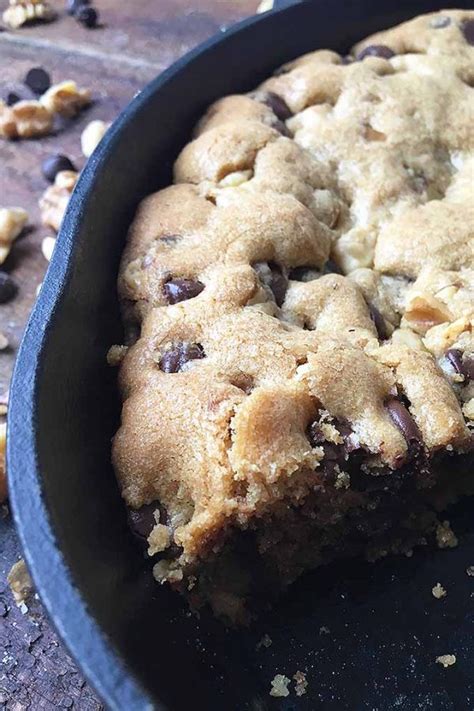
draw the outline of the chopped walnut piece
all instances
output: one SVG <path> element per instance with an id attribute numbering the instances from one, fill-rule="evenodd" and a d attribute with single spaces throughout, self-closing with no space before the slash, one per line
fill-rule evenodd
<path id="1" fill-rule="evenodd" d="M 10 0 L 9 6 L 3 13 L 3 22 L 11 29 L 16 29 L 28 23 L 39 22 L 52 22 L 57 16 L 56 12 L 46 0 Z"/>
<path id="2" fill-rule="evenodd" d="M 43 239 L 42 243 L 41 248 L 43 255 L 48 262 L 52 261 L 51 260 L 54 249 L 56 242 L 56 238 L 49 236 Z"/>
<path id="3" fill-rule="evenodd" d="M 11 246 L 13 242 L 19 235 L 25 226 L 28 220 L 28 214 L 23 208 L 0 208 L 0 264 L 3 264 L 10 251 Z"/>
<path id="4" fill-rule="evenodd" d="M 450 526 L 450 522 L 446 520 L 438 524 L 436 531 L 436 538 L 438 547 L 442 549 L 447 548 L 455 548 L 458 544 L 458 540 L 455 534 L 452 530 Z"/>
<path id="5" fill-rule="evenodd" d="M 26 601 L 33 591 L 34 587 L 31 578 L 29 574 L 24 560 L 22 558 L 13 565 L 7 577 L 7 579 L 14 597 L 16 604 L 19 606 Z"/>
<path id="6" fill-rule="evenodd" d="M 56 176 L 54 184 L 48 187 L 40 199 L 39 204 L 41 212 L 41 218 L 44 225 L 49 227 L 58 232 L 71 195 L 78 178 L 78 173 L 71 171 L 61 171 Z"/>
<path id="7" fill-rule="evenodd" d="M 41 96 L 40 101 L 43 106 L 52 114 L 56 113 L 68 118 L 74 117 L 80 111 L 91 103 L 91 95 L 89 90 L 85 89 L 80 89 L 75 82 L 71 80 L 67 80 L 52 86 Z"/>
<path id="8" fill-rule="evenodd" d="M 270 696 L 277 697 L 285 697 L 289 696 L 288 684 L 290 683 L 290 679 L 282 674 L 276 674 L 274 678 L 272 679 L 271 684 Z"/>
<path id="9" fill-rule="evenodd" d="M 6 335 L 1 331 L 0 332 L 0 351 L 6 350 L 9 346 L 9 341 Z"/>
<path id="10" fill-rule="evenodd" d="M 122 361 L 128 349 L 128 346 L 118 345 L 114 345 L 110 347 L 110 348 L 107 354 L 107 361 L 108 365 L 114 367 L 119 365 Z"/>
<path id="11" fill-rule="evenodd" d="M 1 423 L 0 426 L 0 503 L 2 503 L 6 500 L 7 496 L 7 486 L 6 473 L 5 460 L 6 438 L 6 423 Z"/>
<path id="12" fill-rule="evenodd" d="M 447 593 L 446 589 L 439 583 L 437 583 L 432 589 L 432 595 L 437 599 L 441 599 L 445 597 L 446 597 Z"/>
<path id="13" fill-rule="evenodd" d="M 445 655 L 441 655 L 436 658 L 436 662 L 440 664 L 445 668 L 449 667 L 455 664 L 456 662 L 456 656 L 452 654 L 447 654 Z"/>
<path id="14" fill-rule="evenodd" d="M 90 157 L 104 136 L 111 124 L 100 120 L 94 120 L 88 124 L 81 134 L 81 147 L 83 155 L 88 158 Z"/>
<path id="15" fill-rule="evenodd" d="M 306 677 L 304 673 L 298 670 L 294 675 L 293 678 L 295 681 L 295 691 L 297 696 L 300 697 L 306 693 L 308 684 Z"/>
<path id="16" fill-rule="evenodd" d="M 0 136 L 8 139 L 27 138 L 32 138 L 46 135 L 51 132 L 53 125 L 53 118 L 49 111 L 38 100 L 22 100 L 10 107 L 6 105 L 3 101 L 0 101 Z"/>

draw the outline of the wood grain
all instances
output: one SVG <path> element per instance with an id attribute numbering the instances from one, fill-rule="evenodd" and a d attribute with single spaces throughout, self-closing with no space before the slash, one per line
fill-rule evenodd
<path id="1" fill-rule="evenodd" d="M 16 142 L 0 141 L 0 206 L 21 206 L 30 214 L 29 228 L 16 242 L 3 268 L 13 276 L 19 285 L 19 293 L 11 302 L 0 306 L 0 328 L 8 337 L 12 347 L 0 354 L 0 396 L 7 391 L 16 354 L 27 319 L 35 299 L 37 286 L 43 279 L 47 264 L 41 252 L 41 243 L 44 236 L 51 233 L 40 225 L 38 199 L 46 185 L 40 169 L 42 159 L 53 152 L 66 153 L 80 169 L 85 163 L 80 151 L 80 133 L 89 121 L 97 117 L 110 122 L 144 85 L 184 52 L 231 23 L 255 12 L 259 0 L 200 0 L 199 4 L 183 0 L 132 0 L 120 3 L 115 0 L 99 0 L 95 3 L 105 26 L 92 31 L 86 30 L 65 13 L 63 2 L 53 2 L 60 16 L 54 23 L 0 33 L 0 91 L 10 82 L 21 81 L 30 67 L 41 65 L 50 72 L 54 81 L 72 79 L 92 90 L 94 102 L 90 109 L 52 136 L 39 140 Z M 21 554 L 7 505 L 0 508 L 0 647 L 3 657 L 0 667 L 0 707 L 17 711 L 27 709 L 51 711 L 62 708 L 76 708 L 82 711 L 95 711 L 104 708 L 86 683 L 52 630 L 39 601 L 32 599 L 24 615 L 14 604 L 6 580 L 7 572 Z M 2 9 L 7 3 L 1 0 Z"/>

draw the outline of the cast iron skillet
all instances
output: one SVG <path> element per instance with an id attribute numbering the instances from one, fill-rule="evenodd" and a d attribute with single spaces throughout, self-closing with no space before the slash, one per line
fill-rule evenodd
<path id="1" fill-rule="evenodd" d="M 372 566 L 359 561 L 328 567 L 302 578 L 270 613 L 264 614 L 250 630 L 228 631 L 207 614 L 191 617 L 179 597 L 153 584 L 140 551 L 131 539 L 110 462 L 110 440 L 120 419 L 114 372 L 104 364 L 109 345 L 122 342 L 114 282 L 127 228 L 140 198 L 169 183 L 173 159 L 189 137 L 193 124 L 209 103 L 220 95 L 251 89 L 280 63 L 311 49 L 327 46 L 343 53 L 361 37 L 421 13 L 447 6 L 469 7 L 470 3 L 427 0 L 335 0 L 304 3 L 245 21 L 185 57 L 148 86 L 124 111 L 86 166 L 71 201 L 48 274 L 26 332 L 15 371 L 9 417 L 8 464 L 13 510 L 29 566 L 42 598 L 57 629 L 92 684 L 111 709 L 125 711 L 148 709 L 321 709 L 325 711 L 405 709 L 466 710 L 474 707 L 474 646 L 472 600 L 474 581 L 464 570 L 474 562 L 474 534 L 471 504 L 450 513 L 463 542 L 457 550 L 420 552 L 410 559 L 392 559 Z M 280 700 L 269 698 L 270 681 L 277 672 L 291 677 L 298 670 L 307 672 L 308 695 Z M 446 670 L 434 662 L 436 656 L 455 652 L 458 664 Z M 446 600 L 436 601 L 430 591 L 438 580 L 449 590 Z M 256 650 L 256 643 L 266 632 L 273 646 Z"/>

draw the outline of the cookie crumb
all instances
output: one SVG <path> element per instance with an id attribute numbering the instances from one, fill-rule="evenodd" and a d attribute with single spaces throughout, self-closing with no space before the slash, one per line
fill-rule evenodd
<path id="1" fill-rule="evenodd" d="M 256 651 L 257 651 L 262 647 L 263 647 L 267 648 L 271 646 L 272 642 L 272 640 L 268 634 L 264 634 L 257 644 L 256 645 Z"/>
<path id="2" fill-rule="evenodd" d="M 472 566 L 468 566 L 466 570 L 466 574 L 471 577 L 474 577 L 474 565 L 470 565 Z"/>
<path id="3" fill-rule="evenodd" d="M 29 574 L 24 560 L 22 558 L 14 564 L 8 574 L 7 579 L 17 606 L 22 606 L 34 590 L 33 584 Z"/>
<path id="4" fill-rule="evenodd" d="M 444 655 L 441 655 L 436 658 L 436 662 L 440 664 L 445 668 L 452 666 L 456 663 L 456 656 L 452 654 L 448 654 Z"/>
<path id="5" fill-rule="evenodd" d="M 321 626 L 319 629 L 319 633 L 320 635 L 325 634 L 327 635 L 330 634 L 330 629 L 326 626 Z"/>
<path id="6" fill-rule="evenodd" d="M 259 14 L 267 12 L 273 9 L 274 4 L 273 0 L 262 0 L 259 5 L 256 12 Z"/>
<path id="7" fill-rule="evenodd" d="M 109 350 L 107 354 L 107 364 L 112 367 L 118 366 L 122 361 L 124 357 L 128 350 L 128 347 L 123 345 L 112 345 Z"/>
<path id="8" fill-rule="evenodd" d="M 306 677 L 304 673 L 298 670 L 294 675 L 293 678 L 295 681 L 295 691 L 297 696 L 300 697 L 306 693 L 308 684 Z"/>
<path id="9" fill-rule="evenodd" d="M 336 489 L 348 489 L 350 486 L 350 475 L 346 472 L 343 471 L 338 473 L 334 485 Z"/>
<path id="10" fill-rule="evenodd" d="M 436 531 L 436 536 L 437 544 L 440 549 L 451 548 L 455 548 L 458 544 L 458 540 L 455 534 L 452 530 L 450 526 L 450 522 L 446 520 L 438 524 Z"/>
<path id="11" fill-rule="evenodd" d="M 270 696 L 279 698 L 289 696 L 289 692 L 288 685 L 290 683 L 290 679 L 284 675 L 280 674 L 276 674 L 274 678 L 272 679 L 271 684 Z"/>
<path id="12" fill-rule="evenodd" d="M 440 599 L 444 598 L 447 594 L 447 592 L 445 588 L 438 582 L 432 589 L 432 594 L 436 599 Z"/>

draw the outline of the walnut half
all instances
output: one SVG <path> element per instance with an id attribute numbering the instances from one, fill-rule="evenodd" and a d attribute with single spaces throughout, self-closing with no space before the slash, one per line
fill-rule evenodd
<path id="1" fill-rule="evenodd" d="M 40 98 L 40 102 L 50 114 L 58 114 L 67 118 L 71 118 L 78 114 L 80 111 L 91 103 L 91 95 L 89 90 L 85 89 L 80 89 L 75 82 L 71 80 L 67 80 L 51 86 Z"/>
<path id="2" fill-rule="evenodd" d="M 10 0 L 9 6 L 3 13 L 3 22 L 11 29 L 16 29 L 28 23 L 39 22 L 52 22 L 57 16 L 56 12 L 46 0 Z"/>
<path id="3" fill-rule="evenodd" d="M 45 226 L 49 227 L 58 232 L 69 201 L 70 197 L 78 178 L 78 173 L 74 171 L 61 171 L 56 176 L 54 184 L 48 187 L 39 201 L 42 222 Z"/>
<path id="4" fill-rule="evenodd" d="M 0 136 L 10 139 L 23 138 L 32 138 L 46 135 L 51 132 L 53 124 L 53 117 L 50 113 L 39 101 L 33 100 L 21 101 L 9 108 L 3 101 L 0 101 Z"/>

